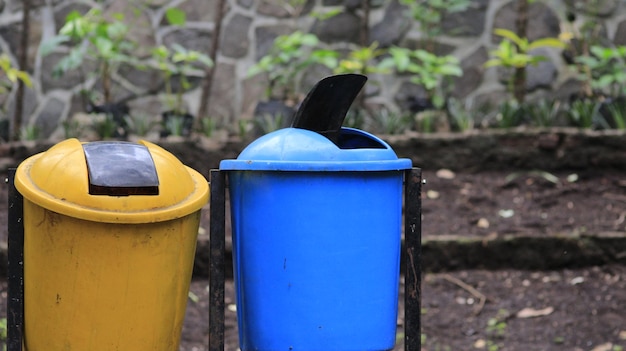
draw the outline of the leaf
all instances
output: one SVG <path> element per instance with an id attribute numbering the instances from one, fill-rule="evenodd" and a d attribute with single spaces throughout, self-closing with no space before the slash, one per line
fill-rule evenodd
<path id="1" fill-rule="evenodd" d="M 322 21 L 329 19 L 341 13 L 343 9 L 339 8 L 334 8 L 336 9 L 331 9 L 323 12 L 317 11 L 312 12 L 311 15 L 312 17 Z"/>
<path id="2" fill-rule="evenodd" d="M 443 65 L 439 68 L 439 72 L 443 75 L 454 76 L 462 76 L 463 72 L 463 70 L 457 65 L 453 65 L 447 64 L 449 65 Z"/>
<path id="3" fill-rule="evenodd" d="M 525 318 L 533 318 L 550 315 L 554 312 L 554 308 L 552 307 L 547 307 L 543 309 L 524 308 L 518 312 L 517 311 L 516 317 L 524 319 Z"/>
<path id="4" fill-rule="evenodd" d="M 114 45 L 112 41 L 107 38 L 99 37 L 100 38 L 96 38 L 95 45 L 97 49 L 100 54 L 101 55 L 105 57 L 110 57 L 113 53 Z"/>
<path id="5" fill-rule="evenodd" d="M 171 7 L 173 8 L 168 8 L 165 12 L 165 16 L 167 20 L 170 25 L 178 26 L 182 26 L 185 25 L 186 21 L 186 13 L 180 9 L 175 7 Z"/>
<path id="6" fill-rule="evenodd" d="M 60 45 L 65 42 L 69 41 L 69 37 L 65 35 L 58 35 L 42 42 L 40 46 L 40 53 L 43 57 L 51 53 Z"/>
<path id="7" fill-rule="evenodd" d="M 22 81 L 27 87 L 32 87 L 32 82 L 29 75 L 26 72 L 22 71 L 16 71 L 15 74 L 17 78 L 18 79 Z"/>
<path id="8" fill-rule="evenodd" d="M 487 61 L 483 66 L 486 68 L 501 66 L 503 65 L 501 59 L 494 58 Z"/>
<path id="9" fill-rule="evenodd" d="M 541 38 L 543 39 L 539 39 L 532 42 L 528 45 L 528 51 L 538 48 L 544 47 L 565 48 L 566 44 L 560 40 L 555 38 Z"/>
<path id="10" fill-rule="evenodd" d="M 496 28 L 493 33 L 504 38 L 508 39 L 517 45 L 521 47 L 524 43 L 523 44 L 523 39 L 518 36 L 517 34 L 512 31 L 502 28 Z"/>
<path id="11" fill-rule="evenodd" d="M 407 50 L 403 48 L 396 48 L 398 47 L 390 49 L 390 52 L 393 58 L 393 60 L 396 66 L 396 68 L 399 72 L 403 72 L 406 71 L 410 63 L 410 58 L 408 54 L 408 50 Z"/>

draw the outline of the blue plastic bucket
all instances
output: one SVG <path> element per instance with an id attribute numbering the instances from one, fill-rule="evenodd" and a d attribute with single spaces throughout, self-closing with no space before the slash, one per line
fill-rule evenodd
<path id="1" fill-rule="evenodd" d="M 264 136 L 247 147 L 236 160 L 223 160 L 219 169 L 228 171 L 233 233 L 233 252 L 240 346 L 242 350 L 388 350 L 395 347 L 402 212 L 402 187 L 404 170 L 412 167 L 409 159 L 399 159 L 387 144 L 370 134 L 357 130 L 344 128 L 338 146 L 317 133 L 293 128 L 287 128 Z"/>

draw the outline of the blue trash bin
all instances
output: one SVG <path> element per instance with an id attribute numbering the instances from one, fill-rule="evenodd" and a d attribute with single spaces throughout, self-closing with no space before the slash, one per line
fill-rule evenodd
<path id="1" fill-rule="evenodd" d="M 389 145 L 369 133 L 356 129 L 342 128 L 336 144 L 318 133 L 298 128 L 286 128 L 266 135 L 253 142 L 234 160 L 222 160 L 220 170 L 227 171 L 230 191 L 234 270 L 240 347 L 244 351 L 254 350 L 317 351 L 340 350 L 388 350 L 394 347 L 396 336 L 399 267 L 401 238 L 403 173 L 412 166 L 410 159 L 399 159 Z"/>

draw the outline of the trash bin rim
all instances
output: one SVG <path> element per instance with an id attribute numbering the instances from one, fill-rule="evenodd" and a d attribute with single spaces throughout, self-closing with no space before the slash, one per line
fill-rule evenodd
<path id="1" fill-rule="evenodd" d="M 115 209 L 103 209 L 96 206 L 92 207 L 84 204 L 78 204 L 66 199 L 57 197 L 40 188 L 33 180 L 29 172 L 37 160 L 46 153 L 42 152 L 28 158 L 19 165 L 16 171 L 15 186 L 25 199 L 48 210 L 74 218 L 96 222 L 128 224 L 153 223 L 166 221 L 181 218 L 200 210 L 208 202 L 209 192 L 209 185 L 205 178 L 197 171 L 187 166 L 181 164 L 193 183 L 193 190 L 181 199 L 164 206 L 158 207 L 150 206 L 151 195 L 132 195 L 133 197 L 144 198 L 147 204 L 145 208 L 127 210 L 123 208 Z M 159 148 L 152 151 L 159 152 L 166 151 L 155 145 L 145 142 L 147 146 Z M 107 196 L 105 195 L 93 196 L 95 205 L 97 203 L 97 196 Z"/>
<path id="2" fill-rule="evenodd" d="M 286 171 L 309 172 L 368 172 L 391 171 L 401 171 L 413 168 L 411 159 L 401 158 L 400 159 L 390 160 L 354 161 L 297 161 L 263 160 L 224 160 L 220 162 L 220 170 L 227 171 Z"/>
<path id="3" fill-rule="evenodd" d="M 237 159 L 228 159 L 220 161 L 220 170 L 229 171 L 240 170 L 279 171 L 315 171 L 319 172 L 330 171 L 398 171 L 412 168 L 412 160 L 404 158 L 399 158 L 388 144 L 377 136 L 359 129 L 342 127 L 342 135 L 353 136 L 367 140 L 380 147 L 349 147 L 341 148 L 322 135 L 312 131 L 295 128 L 284 128 L 263 136 L 253 142 L 241 152 Z"/>

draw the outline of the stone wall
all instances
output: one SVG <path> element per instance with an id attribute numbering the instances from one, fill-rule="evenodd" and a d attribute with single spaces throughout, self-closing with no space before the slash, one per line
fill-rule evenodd
<path id="1" fill-rule="evenodd" d="M 30 42 L 28 54 L 28 70 L 34 79 L 34 87 L 26 91 L 25 122 L 38 126 L 44 138 L 63 138 L 61 122 L 84 109 L 84 102 L 78 93 L 82 89 L 99 90 L 99 82 L 78 72 L 71 72 L 59 80 L 52 77 L 52 68 L 64 53 L 58 52 L 42 57 L 37 53 L 40 43 L 53 36 L 63 23 L 66 14 L 73 10 L 85 11 L 91 6 L 102 6 L 109 12 L 125 12 L 131 23 L 131 36 L 142 44 L 137 51 L 138 56 L 146 56 L 145 48 L 158 44 L 178 43 L 188 48 L 208 52 L 215 27 L 213 21 L 217 0 L 108 0 L 104 1 L 50 0 L 30 0 L 34 8 L 31 13 Z M 275 36 L 299 29 L 315 33 L 330 47 L 338 49 L 350 48 L 358 42 L 360 21 L 359 0 L 309 0 L 301 13 L 296 15 L 287 11 L 282 0 L 228 0 L 223 20 L 223 28 L 210 104 L 210 115 L 223 125 L 233 127 L 240 118 L 250 118 L 257 102 L 263 98 L 266 81 L 263 76 L 247 77 L 248 68 L 267 52 Z M 454 54 L 460 59 L 464 74 L 451 85 L 453 95 L 468 101 L 498 100 L 506 97 L 499 69 L 484 69 L 483 64 L 498 41 L 491 33 L 495 27 L 513 28 L 515 15 L 515 0 L 473 0 L 470 9 L 445 17 L 442 35 L 437 38 L 439 52 Z M 626 45 L 626 4 L 619 0 L 539 0 L 531 5 L 529 20 L 529 38 L 555 37 L 568 26 L 579 27 L 588 19 L 593 18 L 602 24 L 602 34 L 608 41 L 621 45 Z M 395 0 L 373 0 L 370 21 L 370 39 L 383 46 L 396 45 L 414 48 L 422 37 L 418 24 L 406 17 L 406 9 Z M 529 69 L 527 85 L 530 99 L 540 96 L 565 98 L 579 89 L 573 70 L 567 66 L 559 50 L 543 50 L 549 60 Z M 115 98 L 128 100 L 132 112 L 157 116 L 163 108 L 158 93 L 152 92 L 160 79 L 152 72 L 123 67 L 115 77 Z M 420 88 L 410 83 L 407 76 L 374 76 L 367 86 L 367 102 L 397 109 L 406 109 L 411 98 L 424 94 Z M 9 53 L 15 63 L 21 32 L 22 0 L 0 0 L 0 51 Z M 182 28 L 167 25 L 163 18 L 165 9 L 175 5 L 187 13 L 187 25 Z M 315 20 L 309 13 L 340 6 L 345 9 L 341 14 L 323 22 Z M 330 73 L 322 70 L 306 75 L 301 82 L 301 90 L 306 92 L 317 79 Z M 197 87 L 184 96 L 190 111 L 197 111 L 201 88 Z M 9 115 L 13 112 L 13 93 L 0 99 L 5 106 L 4 114 Z M 134 11 L 129 4 L 143 5 L 141 11 Z"/>

